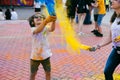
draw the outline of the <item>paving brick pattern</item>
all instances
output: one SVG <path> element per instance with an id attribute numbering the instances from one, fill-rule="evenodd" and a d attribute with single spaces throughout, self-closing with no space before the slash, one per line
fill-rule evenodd
<path id="1" fill-rule="evenodd" d="M 49 38 L 50 44 L 53 54 L 52 58 L 51 56 L 52 74 L 52 80 L 104 80 L 103 71 L 106 60 L 112 48 L 111 49 L 111 44 L 101 49 L 96 51 L 97 52 L 92 52 L 81 50 L 81 54 L 71 53 L 70 53 L 66 50 L 66 46 L 64 38 L 60 30 L 60 29 L 58 22 L 56 28 L 55 32 L 51 33 L 50 37 Z M 23 20 L 20 20 L 16 21 L 0 21 L 0 80 L 29 80 L 29 74 L 30 70 L 29 65 L 30 60 L 29 60 L 31 49 L 31 34 L 29 25 L 27 21 Z M 88 45 L 94 45 L 100 42 L 101 42 L 102 39 L 107 37 L 109 30 L 109 28 L 105 26 L 103 26 L 104 37 L 103 38 L 95 37 L 90 31 L 94 28 L 94 24 L 90 25 L 84 25 L 83 30 L 86 34 L 81 36 L 76 36 L 80 39 L 81 43 Z M 36 80 L 45 80 L 45 75 L 42 66 L 40 65 L 38 73 L 36 77 Z M 120 80 L 117 76 L 120 76 L 120 68 L 119 65 L 115 71 L 115 75 L 117 75 L 115 80 Z M 77 30 L 77 26 L 76 29 L 74 30 Z"/>

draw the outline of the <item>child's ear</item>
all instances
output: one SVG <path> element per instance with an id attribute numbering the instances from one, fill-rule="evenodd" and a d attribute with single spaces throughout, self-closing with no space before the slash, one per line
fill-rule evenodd
<path id="1" fill-rule="evenodd" d="M 31 27 L 35 27 L 35 25 L 34 21 L 31 21 L 30 24 Z"/>
<path id="2" fill-rule="evenodd" d="M 30 23 L 33 25 L 34 25 L 34 22 Z"/>

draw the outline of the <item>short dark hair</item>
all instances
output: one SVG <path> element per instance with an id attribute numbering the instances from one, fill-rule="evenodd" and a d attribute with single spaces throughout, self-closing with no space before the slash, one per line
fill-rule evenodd
<path id="1" fill-rule="evenodd" d="M 34 20 L 34 16 L 33 14 L 30 18 L 29 16 L 28 22 L 29 20 L 29 24 L 31 27 L 35 27 Z"/>

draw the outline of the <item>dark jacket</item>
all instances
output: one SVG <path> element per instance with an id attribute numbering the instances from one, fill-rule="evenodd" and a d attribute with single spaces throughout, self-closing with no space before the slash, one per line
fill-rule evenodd
<path id="1" fill-rule="evenodd" d="M 5 16 L 6 20 L 11 20 L 11 14 L 10 9 L 7 9 L 5 12 Z"/>

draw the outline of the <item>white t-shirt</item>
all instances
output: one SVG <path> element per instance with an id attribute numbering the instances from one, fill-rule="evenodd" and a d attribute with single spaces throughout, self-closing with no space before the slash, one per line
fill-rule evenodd
<path id="1" fill-rule="evenodd" d="M 13 11 L 11 13 L 11 20 L 17 20 L 18 19 L 18 15 L 17 12 Z"/>
<path id="2" fill-rule="evenodd" d="M 47 28 L 45 27 L 43 31 L 37 34 L 32 35 L 32 46 L 31 59 L 36 60 L 43 60 L 53 55 L 52 54 L 50 47 L 49 49 L 49 44 L 47 39 L 48 35 L 49 32 Z M 32 28 L 32 29 L 32 33 L 34 30 L 33 29 L 34 29 L 36 28 Z M 42 50 L 41 51 L 41 49 L 42 49 Z"/>
<path id="3" fill-rule="evenodd" d="M 116 18 L 111 27 L 112 35 L 112 42 L 114 47 L 117 47 L 115 46 L 120 47 L 120 42 L 114 42 L 114 39 L 119 36 L 120 36 L 120 24 L 116 24 L 120 21 L 120 18 Z"/>
<path id="4" fill-rule="evenodd" d="M 5 16 L 4 16 L 3 12 L 0 12 L 0 20 L 5 20 Z"/>

